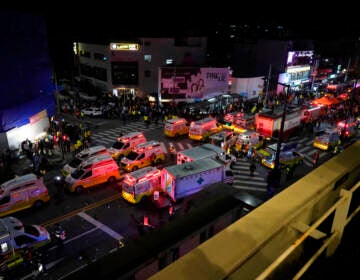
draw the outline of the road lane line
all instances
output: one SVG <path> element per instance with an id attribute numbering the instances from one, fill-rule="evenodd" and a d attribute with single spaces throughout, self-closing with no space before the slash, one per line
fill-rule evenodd
<path id="1" fill-rule="evenodd" d="M 76 214 L 81 217 L 87 221 L 91 223 L 112 237 L 116 240 L 120 240 L 124 238 L 123 236 L 118 233 L 114 231 L 110 228 L 96 220 L 84 212 L 80 212 L 80 213 Z"/>

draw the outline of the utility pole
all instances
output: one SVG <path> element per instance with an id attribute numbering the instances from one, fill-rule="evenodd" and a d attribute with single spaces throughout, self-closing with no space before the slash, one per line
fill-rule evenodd
<path id="1" fill-rule="evenodd" d="M 285 94 L 285 100 L 281 121 L 279 134 L 275 158 L 275 164 L 274 169 L 272 173 L 272 177 L 277 184 L 279 184 L 281 175 L 280 168 L 280 154 L 283 138 L 283 136 L 285 121 L 287 109 L 288 99 L 290 89 L 290 85 L 286 84 L 278 83 L 279 84 L 283 86 L 284 86 Z M 275 186 L 278 187 L 280 186 Z"/>
<path id="2" fill-rule="evenodd" d="M 269 70 L 267 80 L 265 95 L 265 106 L 267 109 L 268 99 L 268 94 L 270 81 L 271 75 L 272 66 L 270 63 L 269 68 Z"/>
<path id="3" fill-rule="evenodd" d="M 350 69 L 351 57 L 350 57 L 348 61 L 348 62 L 345 75 L 344 80 L 344 82 L 347 82 L 349 69 Z"/>

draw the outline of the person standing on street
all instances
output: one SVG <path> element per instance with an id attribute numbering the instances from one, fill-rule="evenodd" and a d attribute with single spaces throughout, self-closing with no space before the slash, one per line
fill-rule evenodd
<path id="1" fill-rule="evenodd" d="M 254 173 L 256 169 L 256 164 L 255 166 L 254 162 L 252 162 L 249 168 L 250 170 L 250 176 L 253 177 L 254 175 Z"/>
<path id="2" fill-rule="evenodd" d="M 313 168 L 316 168 L 317 166 L 319 156 L 319 152 L 317 150 L 314 154 L 313 159 Z"/>

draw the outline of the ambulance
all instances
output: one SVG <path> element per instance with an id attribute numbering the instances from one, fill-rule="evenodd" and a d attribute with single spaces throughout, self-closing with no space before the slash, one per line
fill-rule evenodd
<path id="1" fill-rule="evenodd" d="M 343 120 L 337 123 L 338 130 L 340 135 L 343 139 L 354 137 L 357 135 L 357 123 L 352 117 L 351 119 L 345 120 Z"/>
<path id="2" fill-rule="evenodd" d="M 119 167 L 115 160 L 113 159 L 111 155 L 101 155 L 92 157 L 85 161 L 79 166 L 77 170 L 65 177 L 65 186 L 68 191 L 72 192 L 81 193 L 84 189 L 93 187 L 107 182 L 112 183 L 121 178 L 120 173 Z"/>
<path id="3" fill-rule="evenodd" d="M 250 147 L 254 148 L 255 149 L 259 149 L 263 146 L 264 140 L 264 139 L 260 134 L 260 133 L 253 131 L 247 131 L 237 136 L 235 146 L 235 150 L 239 152 L 247 152 Z"/>
<path id="4" fill-rule="evenodd" d="M 214 118 L 206 118 L 193 122 L 191 122 L 188 135 L 190 139 L 198 141 L 202 141 L 206 140 L 212 135 L 222 130 L 222 127 L 217 125 L 217 120 Z"/>
<path id="5" fill-rule="evenodd" d="M 1 217 L 26 209 L 33 207 L 34 208 L 39 208 L 50 200 L 50 196 L 47 188 L 41 179 L 34 174 L 28 174 L 16 177 L 15 178 L 5 182 L 0 186 L 0 217 Z"/>
<path id="6" fill-rule="evenodd" d="M 232 131 L 228 130 L 224 130 L 210 136 L 210 143 L 222 148 L 226 151 L 227 149 L 232 147 L 235 143 L 237 138 L 237 134 Z"/>
<path id="7" fill-rule="evenodd" d="M 174 118 L 172 119 L 168 119 L 165 124 L 164 129 L 164 134 L 168 137 L 177 137 L 183 135 L 188 134 L 189 130 L 189 127 L 187 122 L 185 118 Z"/>
<path id="8" fill-rule="evenodd" d="M 334 128 L 328 128 L 320 131 L 315 134 L 315 138 L 313 143 L 313 147 L 320 149 L 325 151 L 333 149 L 337 145 L 340 138 L 339 132 L 338 129 Z"/>
<path id="9" fill-rule="evenodd" d="M 75 171 L 82 162 L 94 156 L 101 155 L 109 155 L 110 153 L 108 149 L 105 146 L 101 145 L 96 145 L 98 146 L 93 146 L 78 153 L 69 163 L 65 164 L 61 171 L 62 175 L 66 177 L 68 175 Z"/>
<path id="10" fill-rule="evenodd" d="M 145 143 L 147 140 L 143 133 L 141 132 L 132 132 L 119 137 L 117 140 L 109 149 L 109 151 L 112 156 L 116 160 L 128 155 L 132 149 L 133 150 L 138 144 Z"/>
<path id="11" fill-rule="evenodd" d="M 165 161 L 165 153 L 159 141 L 152 140 L 141 144 L 137 145 L 135 149 L 126 156 L 121 159 L 121 168 L 129 172 L 134 171 L 138 169 Z"/>
<path id="12" fill-rule="evenodd" d="M 124 176 L 124 180 L 122 182 L 122 195 L 125 200 L 131 203 L 135 204 L 140 202 L 144 199 L 152 195 L 156 191 L 161 191 L 161 174 L 159 169 L 155 167 L 150 166 L 143 168 L 127 174 Z"/>

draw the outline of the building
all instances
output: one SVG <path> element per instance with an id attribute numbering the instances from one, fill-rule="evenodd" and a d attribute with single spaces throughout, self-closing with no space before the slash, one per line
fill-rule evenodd
<path id="1" fill-rule="evenodd" d="M 52 81 L 52 66 L 47 41 L 47 30 L 45 21 L 42 17 L 18 12 L 8 11 L 0 12 L 0 31 L 3 39 L 1 45 L 0 59 L 1 63 L 0 86 L 0 94 L 1 98 L 0 109 L 0 153 L 9 148 L 14 151 L 19 148 L 20 143 L 26 139 L 33 140 L 40 137 L 43 132 L 49 127 L 49 117 L 53 115 L 55 110 L 55 104 L 54 95 L 55 87 Z"/>
<path id="2" fill-rule="evenodd" d="M 199 66 L 204 64 L 206 55 L 207 41 L 207 37 L 187 37 L 180 40 L 176 38 L 141 38 L 131 41 L 114 41 L 103 44 L 91 44 L 82 42 L 74 43 L 74 51 L 81 80 L 85 81 L 101 89 L 105 92 L 109 92 L 123 100 L 131 99 L 137 97 L 143 98 L 150 95 L 157 96 L 159 88 L 159 67 L 167 65 L 186 65 Z"/>

